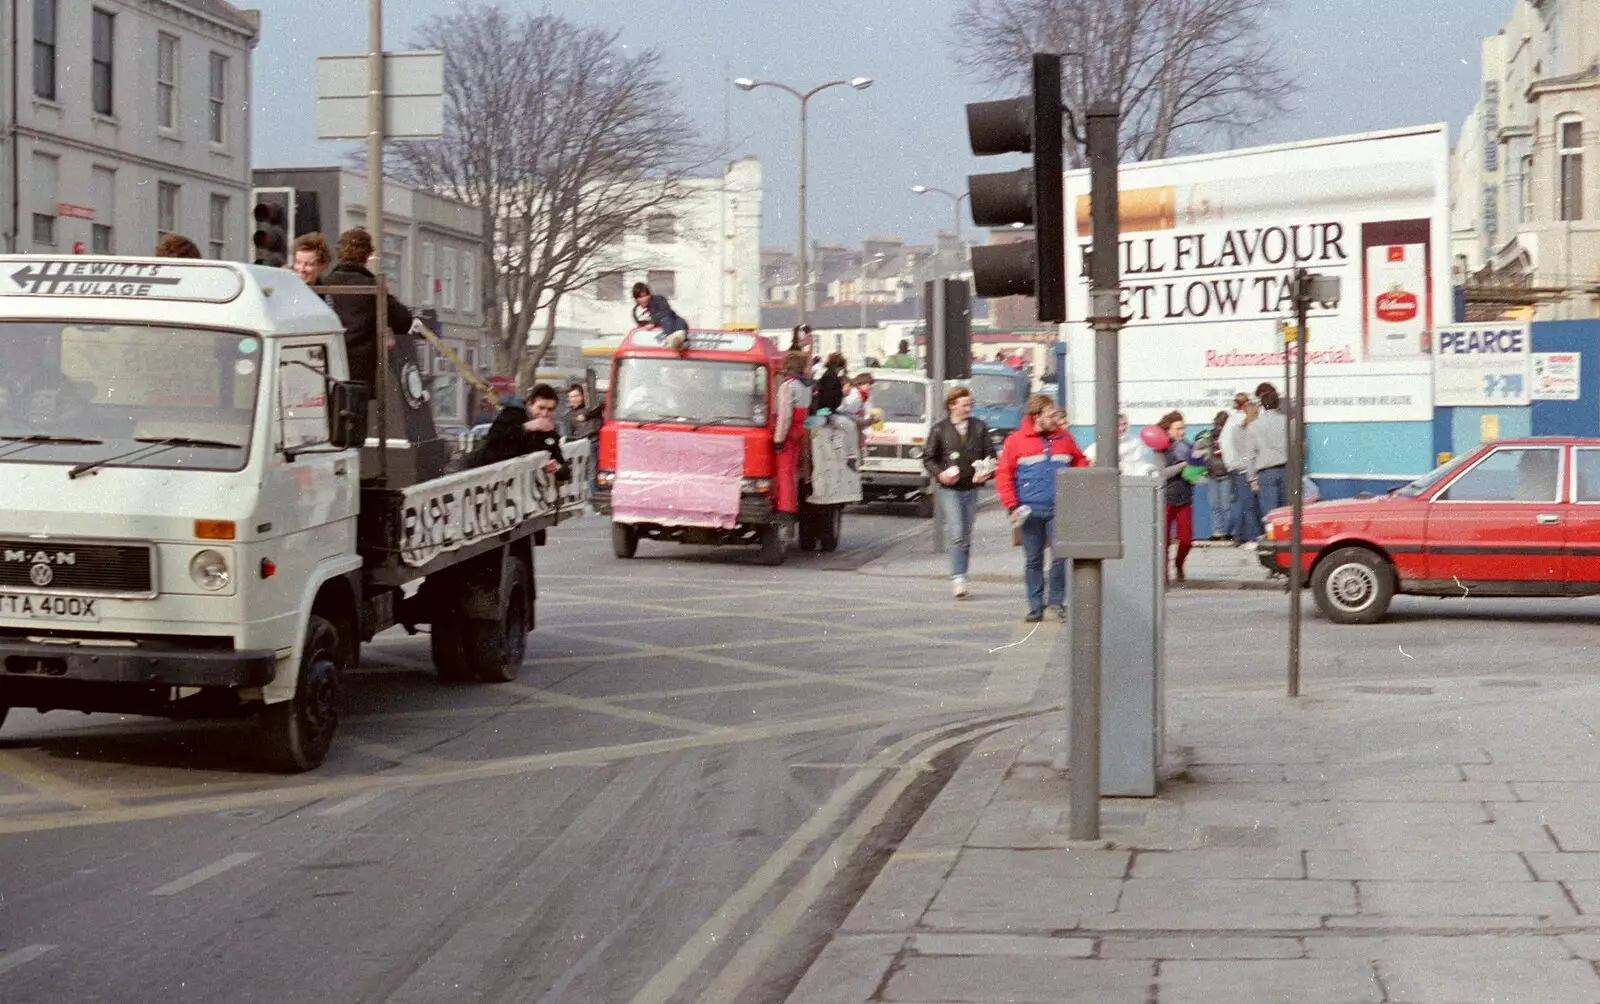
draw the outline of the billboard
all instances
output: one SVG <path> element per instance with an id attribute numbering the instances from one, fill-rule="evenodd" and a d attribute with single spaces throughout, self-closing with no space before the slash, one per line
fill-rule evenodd
<path id="1" fill-rule="evenodd" d="M 1338 304 L 1313 304 L 1309 316 L 1307 418 L 1314 422 L 1425 421 L 1432 419 L 1432 343 L 1435 327 L 1450 320 L 1447 137 L 1442 125 L 1121 166 L 1120 173 L 1120 264 L 1122 289 L 1121 402 L 1135 424 L 1152 421 L 1168 410 L 1183 410 L 1192 423 L 1230 406 L 1233 395 L 1269 380 L 1283 390 L 1286 345 L 1277 324 L 1294 319 L 1289 280 L 1296 267 L 1339 277 L 1343 290 Z M 1066 175 L 1069 238 L 1078 248 L 1067 255 L 1071 422 L 1093 424 L 1093 347 L 1087 261 L 1090 236 L 1089 176 L 1082 170 Z"/>

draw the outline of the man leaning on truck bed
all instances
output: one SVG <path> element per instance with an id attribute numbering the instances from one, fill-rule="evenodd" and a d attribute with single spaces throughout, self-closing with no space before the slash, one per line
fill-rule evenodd
<path id="1" fill-rule="evenodd" d="M 376 382 L 378 342 L 376 327 L 376 303 L 374 297 L 366 295 L 331 295 L 326 298 L 343 325 L 351 380 L 363 381 L 377 393 Z M 321 284 L 335 286 L 372 286 L 377 281 L 367 265 L 374 252 L 372 238 L 364 229 L 354 228 L 341 234 L 337 243 L 338 260 L 321 278 Z M 387 296 L 387 325 L 396 338 L 409 334 L 413 320 L 409 310 L 392 295 Z"/>

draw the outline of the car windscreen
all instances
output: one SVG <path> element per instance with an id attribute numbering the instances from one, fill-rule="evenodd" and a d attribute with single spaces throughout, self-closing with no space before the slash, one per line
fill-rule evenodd
<path id="1" fill-rule="evenodd" d="M 1021 407 L 1023 403 L 1023 393 L 1020 387 L 1020 381 L 1008 376 L 993 374 L 975 374 L 969 382 L 975 405 L 982 406 L 1009 408 Z"/>
<path id="2" fill-rule="evenodd" d="M 1449 477 L 1471 458 L 1472 454 L 1460 454 L 1433 471 L 1396 490 L 1394 494 L 1409 496 L 1419 496 Z"/>
<path id="3" fill-rule="evenodd" d="M 614 386 L 611 390 L 611 417 L 620 421 L 702 423 L 728 426 L 761 427 L 767 423 L 768 383 L 766 367 L 752 363 L 684 358 L 628 357 L 618 361 Z"/>
<path id="4" fill-rule="evenodd" d="M 877 379 L 872 386 L 867 403 L 868 407 L 882 412 L 885 422 L 909 422 L 924 423 L 928 421 L 927 410 L 927 385 L 919 382 L 890 379 Z"/>
<path id="5" fill-rule="evenodd" d="M 91 324 L 75 322 L 0 322 L 0 461 L 69 464 L 103 461 L 102 466 L 136 466 L 239 471 L 247 458 L 262 362 L 261 339 L 236 332 L 142 324 Z M 167 440 L 187 440 L 186 445 L 174 446 Z"/>

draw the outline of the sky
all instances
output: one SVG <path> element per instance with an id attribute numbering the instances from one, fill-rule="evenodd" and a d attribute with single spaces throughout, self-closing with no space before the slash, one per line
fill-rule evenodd
<path id="1" fill-rule="evenodd" d="M 1017 158 L 973 158 L 967 145 L 964 104 L 1004 96 L 959 75 L 950 54 L 955 43 L 949 22 L 956 0 L 810 0 L 802 4 L 760 0 L 500 0 L 506 5 L 548 10 L 580 23 L 620 30 L 623 45 L 660 50 L 690 125 L 711 143 L 727 137 L 736 156 L 756 156 L 763 166 L 763 245 L 794 248 L 797 237 L 798 102 L 772 87 L 741 93 L 729 81 L 741 76 L 782 82 L 802 90 L 835 79 L 871 76 L 870 89 L 833 88 L 810 101 L 808 227 L 810 240 L 855 245 L 868 236 L 895 236 L 916 244 L 953 225 L 952 204 L 943 196 L 912 194 L 914 184 L 963 192 L 967 175 L 1026 166 Z M 1240 144 L 1248 146 L 1445 121 L 1454 134 L 1476 99 L 1481 38 L 1496 33 L 1510 14 L 1513 0 L 1281 0 L 1268 29 L 1302 87 L 1289 113 Z M 352 144 L 318 142 L 314 134 L 315 57 L 367 49 L 367 4 L 353 0 L 310 6 L 303 0 L 234 0 L 261 10 L 262 28 L 254 63 L 253 150 L 257 168 L 339 164 Z M 407 48 L 422 21 L 455 5 L 447 0 L 384 0 L 385 49 Z"/>

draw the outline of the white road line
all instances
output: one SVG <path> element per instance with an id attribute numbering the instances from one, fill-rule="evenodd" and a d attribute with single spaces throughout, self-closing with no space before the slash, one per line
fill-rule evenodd
<path id="1" fill-rule="evenodd" d="M 44 944 L 36 944 L 21 948 L 5 954 L 0 954 L 0 975 L 19 967 L 53 950 L 57 946 Z"/>
<path id="2" fill-rule="evenodd" d="M 387 793 L 388 789 L 376 788 L 338 802 L 319 811 L 317 815 L 327 817 L 333 817 L 345 815 L 368 804 Z"/>
<path id="3" fill-rule="evenodd" d="M 259 852 L 235 852 L 212 864 L 192 872 L 173 881 L 150 891 L 151 896 L 169 896 L 178 894 L 260 856 Z"/>

